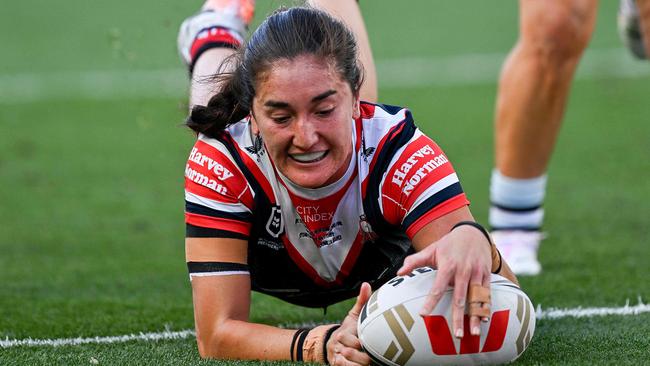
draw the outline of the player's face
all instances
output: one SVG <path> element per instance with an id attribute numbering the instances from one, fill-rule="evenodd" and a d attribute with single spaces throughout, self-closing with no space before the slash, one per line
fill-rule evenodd
<path id="1" fill-rule="evenodd" d="M 339 75 L 334 66 L 311 55 L 304 55 L 291 60 L 281 60 L 274 63 L 270 69 L 258 78 L 256 86 L 256 93 L 253 103 L 253 133 L 259 131 L 273 162 L 279 171 L 294 183 L 306 188 L 318 188 L 333 183 L 344 175 L 352 156 L 352 121 L 359 116 L 359 102 L 348 83 Z"/>

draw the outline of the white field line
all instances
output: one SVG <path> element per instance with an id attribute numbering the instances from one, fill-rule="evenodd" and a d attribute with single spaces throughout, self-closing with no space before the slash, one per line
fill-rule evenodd
<path id="1" fill-rule="evenodd" d="M 53 347 L 70 346 L 89 344 L 105 344 L 122 343 L 136 341 L 142 341 L 147 342 L 152 341 L 186 339 L 195 337 L 195 331 L 191 329 L 177 331 L 165 330 L 161 332 L 155 332 L 134 334 L 117 336 L 93 337 L 84 338 L 80 337 L 74 338 L 48 339 L 34 339 L 30 338 L 17 340 L 8 338 L 0 339 L 0 348 L 49 346 Z M 567 318 L 584 318 L 600 316 L 608 316 L 615 315 L 622 316 L 637 315 L 645 313 L 650 313 L 650 304 L 644 304 L 639 299 L 639 304 L 630 306 L 628 302 L 624 307 L 581 308 L 550 308 L 543 310 L 539 305 L 535 316 L 539 320 L 543 320 Z M 282 324 L 281 327 L 288 328 L 300 328 L 311 327 L 324 323 L 312 322 L 297 324 Z"/>
<path id="2" fill-rule="evenodd" d="M 0 348 L 5 348 L 21 346 L 33 347 L 38 346 L 50 346 L 54 347 L 82 345 L 87 344 L 102 344 L 123 343 L 133 341 L 149 341 L 168 340 L 183 339 L 195 337 L 195 330 L 190 330 L 174 331 L 166 330 L 161 332 L 156 332 L 144 333 L 116 336 L 94 337 L 82 338 L 83 337 L 72 338 L 50 339 L 34 339 L 30 338 L 18 340 L 5 339 L 0 341 Z"/>
<path id="3" fill-rule="evenodd" d="M 569 317 L 576 318 L 584 318 L 600 316 L 619 315 L 623 316 L 630 315 L 637 315 L 645 313 L 650 313 L 650 304 L 644 304 L 640 298 L 638 298 L 639 304 L 630 306 L 628 300 L 625 306 L 621 307 L 581 308 L 583 307 L 573 308 L 549 308 L 543 311 L 540 304 L 537 309 L 536 314 L 536 318 L 540 320 L 553 319 L 557 319 Z"/>
<path id="4" fill-rule="evenodd" d="M 100 70 L 39 73 L 0 74 L 0 104 L 16 104 L 63 99 L 78 99 L 101 100 L 147 98 L 183 98 L 187 95 L 188 79 L 185 70 L 179 66 L 178 68 L 151 70 Z M 506 55 L 499 53 L 481 53 L 438 57 L 436 56 L 377 60 L 377 66 L 380 88 L 436 87 L 496 83 L 501 65 Z M 626 49 L 620 48 L 588 50 L 578 69 L 577 79 L 633 78 L 650 75 L 650 62 L 635 61 Z"/>

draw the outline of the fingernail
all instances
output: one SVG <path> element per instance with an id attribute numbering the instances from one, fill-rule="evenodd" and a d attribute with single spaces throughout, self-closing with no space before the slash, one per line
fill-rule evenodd
<path id="1" fill-rule="evenodd" d="M 470 332 L 474 335 L 480 335 L 480 328 L 477 326 L 476 326 L 472 328 L 472 332 Z"/>
<path id="2" fill-rule="evenodd" d="M 459 328 L 458 328 L 455 333 L 455 336 L 458 338 L 462 338 L 463 336 L 463 330 Z"/>

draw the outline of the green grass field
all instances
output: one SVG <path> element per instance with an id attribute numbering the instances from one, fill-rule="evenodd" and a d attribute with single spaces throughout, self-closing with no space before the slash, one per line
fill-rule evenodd
<path id="1" fill-rule="evenodd" d="M 47 4 L 34 0 L 6 3 L 0 13 L 0 322 L 0 340 L 63 339 L 193 329 L 190 286 L 184 261 L 183 167 L 194 138 L 181 126 L 186 110 L 186 74 L 175 53 L 176 30 L 183 18 L 199 7 L 200 2 L 142 1 L 131 3 L 99 3 L 76 0 Z M 544 229 L 550 234 L 541 249 L 542 276 L 520 279 L 534 303 L 544 308 L 618 307 L 650 298 L 650 157 L 650 64 L 632 61 L 615 34 L 616 1 L 602 2 L 595 34 L 572 91 L 569 108 L 550 170 Z M 456 166 L 477 218 L 486 223 L 488 179 L 492 165 L 492 118 L 498 66 L 516 38 L 517 2 L 448 2 L 372 0 L 362 2 L 380 72 L 381 101 L 410 107 L 420 127 L 442 145 Z M 517 364 L 650 364 L 650 313 L 634 315 L 539 320 L 534 340 Z M 146 364 L 234 364 L 200 360 L 193 337 L 183 339 L 69 346 L 21 346 L 0 348 L 0 364 Z M 326 312 L 291 306 L 270 298 L 255 295 L 251 320 L 271 324 L 335 321 L 346 313 L 351 303 L 335 305 Z M 258 0 L 258 19 L 283 2 Z M 431 68 L 399 67 L 415 60 Z"/>

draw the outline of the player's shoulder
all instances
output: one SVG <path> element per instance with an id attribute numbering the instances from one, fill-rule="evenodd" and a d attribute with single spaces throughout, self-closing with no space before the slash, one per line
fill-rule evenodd
<path id="1" fill-rule="evenodd" d="M 360 104 L 361 114 L 361 127 L 363 131 L 364 143 L 370 146 L 383 146 L 387 140 L 395 140 L 396 137 L 408 135 L 412 135 L 416 129 L 410 110 L 404 107 L 386 104 L 378 104 L 363 102 Z"/>
<path id="2" fill-rule="evenodd" d="M 212 137 L 201 134 L 199 134 L 189 154 L 188 161 L 192 166 L 199 167 L 204 167 L 213 172 L 213 174 L 223 179 L 228 179 L 233 173 L 227 166 L 237 167 L 233 152 L 234 150 L 230 147 L 233 143 L 224 132 L 224 136 L 216 137 Z"/>
<path id="3" fill-rule="evenodd" d="M 213 136 L 209 136 L 205 134 L 199 134 L 190 155 L 190 160 L 197 162 L 202 159 L 203 162 L 211 160 L 218 162 L 229 163 L 237 166 L 243 155 L 252 154 L 253 149 L 250 135 L 248 127 L 248 123 L 243 122 L 232 124 L 218 134 Z"/>
<path id="4" fill-rule="evenodd" d="M 395 123 L 410 117 L 412 119 L 410 110 L 406 107 L 387 104 L 372 103 L 363 101 L 360 103 L 361 117 L 362 119 L 370 122 L 379 121 L 387 123 L 391 122 Z"/>
<path id="5" fill-rule="evenodd" d="M 230 201 L 241 195 L 247 188 L 247 182 L 244 175 L 238 167 L 236 156 L 237 144 L 228 133 L 224 131 L 223 136 L 209 137 L 200 133 L 189 154 L 185 169 L 186 191 L 198 192 L 201 196 L 214 198 L 221 197 L 220 200 Z"/>

